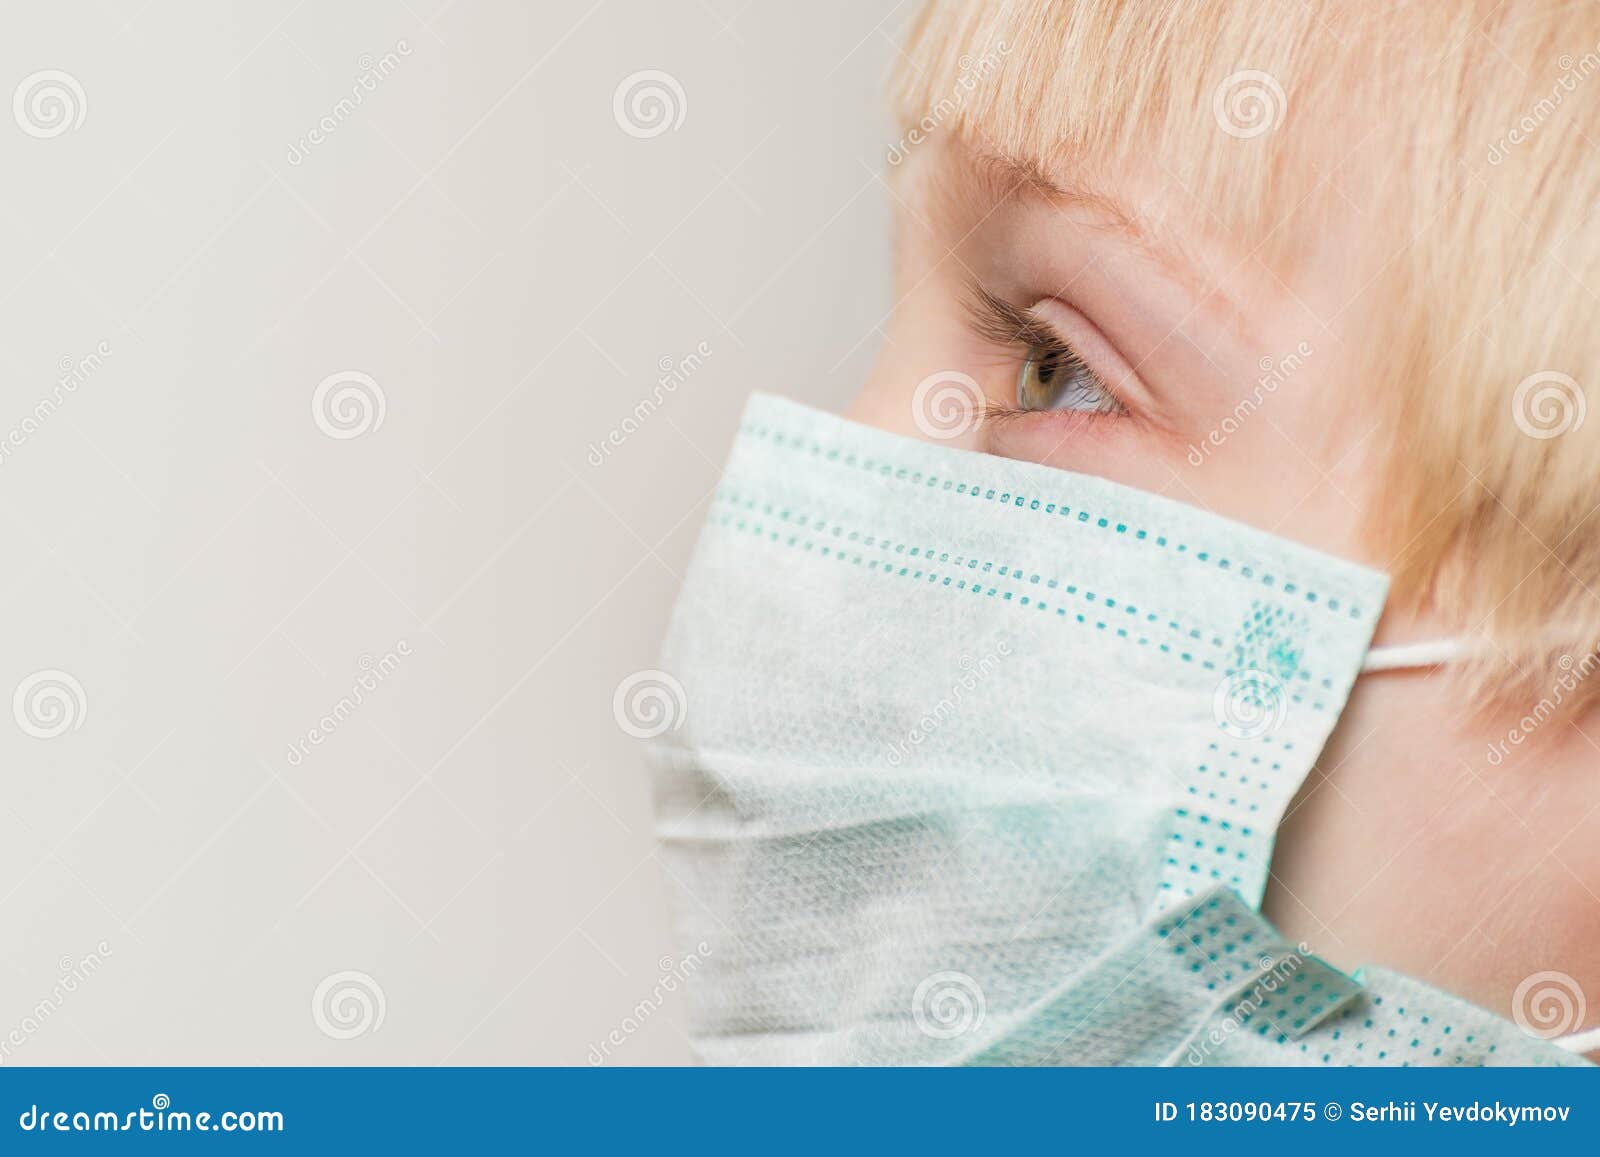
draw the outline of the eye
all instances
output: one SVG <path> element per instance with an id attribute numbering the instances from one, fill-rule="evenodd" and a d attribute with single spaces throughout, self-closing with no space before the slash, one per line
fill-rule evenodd
<path id="1" fill-rule="evenodd" d="M 1019 371 L 1017 383 L 1017 408 L 1027 411 L 1048 411 L 1067 410 L 1094 413 L 1114 413 L 1122 410 L 1122 406 L 1074 351 L 1063 344 L 1031 345 Z"/>
<path id="2" fill-rule="evenodd" d="M 1050 323 L 1051 312 L 1065 314 L 1069 319 L 1079 317 L 1063 303 L 1043 299 L 1030 309 L 1021 308 L 973 283 L 964 302 L 967 318 L 975 333 L 991 344 L 1007 351 L 1006 362 L 1011 362 L 1018 350 L 1025 352 L 1017 378 L 1015 407 L 1018 412 L 1066 411 L 1087 414 L 1126 415 L 1128 409 L 1065 337 L 1058 326 Z"/>

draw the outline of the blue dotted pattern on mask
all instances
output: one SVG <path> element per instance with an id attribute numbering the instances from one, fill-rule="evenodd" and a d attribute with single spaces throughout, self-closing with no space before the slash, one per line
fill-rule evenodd
<path id="1" fill-rule="evenodd" d="M 1514 1023 L 1442 991 L 1397 973 L 1373 969 L 1356 974 L 1363 989 L 1357 998 L 1308 1032 L 1284 1032 L 1294 1024 L 1292 1016 L 1286 1021 L 1281 998 L 1269 1008 L 1256 1008 L 1243 996 L 1227 1002 L 1195 1034 L 1181 1063 L 1200 1065 L 1271 1065 L 1480 1067 L 1497 1065 L 1583 1067 L 1590 1063 L 1518 1028 Z"/>
<path id="2" fill-rule="evenodd" d="M 733 514 L 708 517 L 708 525 L 712 523 L 884 575 L 908 579 L 1013 604 L 1019 608 L 1044 613 L 1084 626 L 1139 646 L 1148 646 L 1181 662 L 1207 670 L 1219 670 L 1217 662 L 1200 654 L 1200 647 L 1180 642 L 1163 641 L 1138 627 L 1124 625 L 1115 614 L 1103 615 L 1070 609 L 1036 595 L 1023 594 L 952 570 L 939 569 L 929 565 L 900 565 L 876 559 L 869 559 L 854 551 L 821 544 L 802 534 L 786 534 L 762 523 Z M 948 562 L 947 554 L 926 561 Z"/>
<path id="3" fill-rule="evenodd" d="M 837 447 L 828 447 L 812 438 L 748 420 L 740 427 L 744 437 L 768 442 L 777 447 L 807 453 L 815 459 L 867 472 L 881 478 L 999 504 L 1098 529 L 1179 554 L 1243 579 L 1273 588 L 1306 604 L 1356 620 L 1366 617 L 1366 612 L 1357 604 L 1301 585 L 1252 563 L 1243 562 L 1142 527 L 1137 527 L 1114 517 L 1074 508 L 1068 504 L 958 479 L 943 477 Z"/>
<path id="4" fill-rule="evenodd" d="M 1077 585 L 1012 566 L 947 551 L 895 543 L 769 503 L 743 497 L 724 487 L 713 501 L 729 509 L 708 516 L 708 522 L 768 541 L 884 574 L 991 598 L 1081 624 L 1139 646 L 1146 646 L 1204 670 L 1226 671 L 1227 665 L 1207 656 L 1208 651 L 1221 655 L 1223 640 L 1146 611 L 1141 620 L 1139 608 L 1115 596 L 1080 590 Z M 887 549 L 912 561 L 903 564 L 862 554 L 861 550 Z M 1042 592 L 1090 604 L 1088 611 L 1062 605 Z M 1180 637 L 1169 641 L 1159 637 L 1162 630 L 1175 631 Z M 1004 582 L 987 582 L 983 576 L 996 576 Z M 1325 710 L 1321 702 L 1312 704 L 1317 711 Z M 1309 673 L 1301 671 L 1300 679 L 1310 679 Z"/>
<path id="5" fill-rule="evenodd" d="M 1174 809 L 1155 905 L 1171 904 L 1174 897 L 1192 897 L 1223 884 L 1257 903 L 1264 893 L 1272 853 L 1277 817 L 1298 785 L 1289 783 L 1281 762 L 1294 748 L 1294 741 L 1270 734 L 1249 742 L 1227 738 L 1209 743 L 1206 758 L 1191 771 L 1183 788 L 1190 804 Z"/>
<path id="6" fill-rule="evenodd" d="M 813 540 L 833 539 L 835 551 L 848 546 L 894 555 L 917 562 L 946 564 L 958 571 L 964 569 L 977 575 L 992 575 L 1016 585 L 1036 588 L 1033 598 L 1038 599 L 1043 591 L 1055 592 L 1055 597 L 1066 598 L 1117 613 L 1116 617 L 1154 631 L 1167 630 L 1195 643 L 1197 649 L 1207 648 L 1221 656 L 1228 648 L 1222 636 L 1185 625 L 1170 615 L 1151 612 L 1107 594 L 1084 588 L 1079 584 L 1023 566 L 965 554 L 944 551 L 935 546 L 902 541 L 847 526 L 818 515 L 810 514 L 741 494 L 733 487 L 722 487 L 715 496 L 715 503 L 780 522 Z"/>
<path id="7" fill-rule="evenodd" d="M 1155 933 L 1209 991 L 1237 994 L 1226 1002 L 1225 1008 L 1248 1008 L 1259 1026 L 1268 1026 L 1286 1040 L 1297 1038 L 1348 1004 L 1360 991 L 1360 984 L 1310 954 L 1308 949 L 1285 942 L 1279 933 L 1230 888 L 1213 888 L 1166 920 L 1156 923 Z"/>
<path id="8" fill-rule="evenodd" d="M 1360 985 L 1289 942 L 1226 887 L 1215 889 L 1130 929 L 1124 939 L 1100 955 L 1081 974 L 959 1061 L 979 1065 L 1157 1065 L 1182 1062 L 1176 1056 L 1222 1004 L 1257 992 L 1291 989 L 1280 1008 L 1282 1031 L 1293 1040 L 1359 994 Z"/>
<path id="9" fill-rule="evenodd" d="M 1288 684 L 1298 673 L 1309 625 L 1304 615 L 1292 609 L 1276 604 L 1252 600 L 1251 612 L 1237 630 L 1232 646 L 1235 669 L 1260 669 L 1278 680 Z"/>

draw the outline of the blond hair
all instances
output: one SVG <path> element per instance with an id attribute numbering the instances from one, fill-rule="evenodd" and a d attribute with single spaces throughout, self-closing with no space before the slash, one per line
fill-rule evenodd
<path id="1" fill-rule="evenodd" d="M 1340 195 L 1340 162 L 1356 150 L 1383 159 L 1357 175 L 1382 211 L 1359 221 L 1389 256 L 1365 291 L 1386 303 L 1367 342 L 1370 364 L 1351 367 L 1351 387 L 1381 416 L 1391 442 L 1383 494 L 1367 537 L 1394 577 L 1391 605 L 1429 611 L 1493 642 L 1494 658 L 1473 670 L 1475 689 L 1510 700 L 1548 688 L 1600 644 L 1600 416 L 1584 423 L 1585 388 L 1600 383 L 1600 228 L 1588 220 L 1600 205 L 1600 8 L 1555 0 L 1424 2 L 1173 0 L 1062 2 L 1055 0 L 929 0 L 912 26 L 892 90 L 903 123 L 954 131 L 1047 169 L 1149 156 L 1219 224 L 1270 262 L 1288 264 Z"/>

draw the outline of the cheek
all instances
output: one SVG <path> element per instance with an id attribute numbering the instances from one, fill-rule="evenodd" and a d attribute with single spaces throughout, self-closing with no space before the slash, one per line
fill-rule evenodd
<path id="1" fill-rule="evenodd" d="M 1089 474 L 1141 490 L 1166 493 L 1176 477 L 1170 452 L 1135 418 L 1113 415 L 1058 412 L 1034 414 L 997 423 L 989 430 L 987 451 L 1004 457 L 1033 462 L 1076 473 Z"/>
<path id="2" fill-rule="evenodd" d="M 1196 420 L 1175 470 L 1179 492 L 1192 492 L 1220 513 L 1352 560 L 1380 566 L 1386 561 L 1372 554 L 1363 541 L 1371 513 L 1381 515 L 1382 495 L 1375 478 L 1378 446 L 1370 419 L 1339 408 L 1340 392 L 1314 372 L 1305 372 L 1268 393 L 1253 385 L 1242 405 Z"/>

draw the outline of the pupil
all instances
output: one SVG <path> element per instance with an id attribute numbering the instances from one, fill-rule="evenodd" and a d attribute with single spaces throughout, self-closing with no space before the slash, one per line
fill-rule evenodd
<path id="1" fill-rule="evenodd" d="M 1056 357 L 1052 354 L 1046 356 L 1038 361 L 1036 372 L 1041 385 L 1049 385 L 1055 375 L 1057 368 Z"/>

